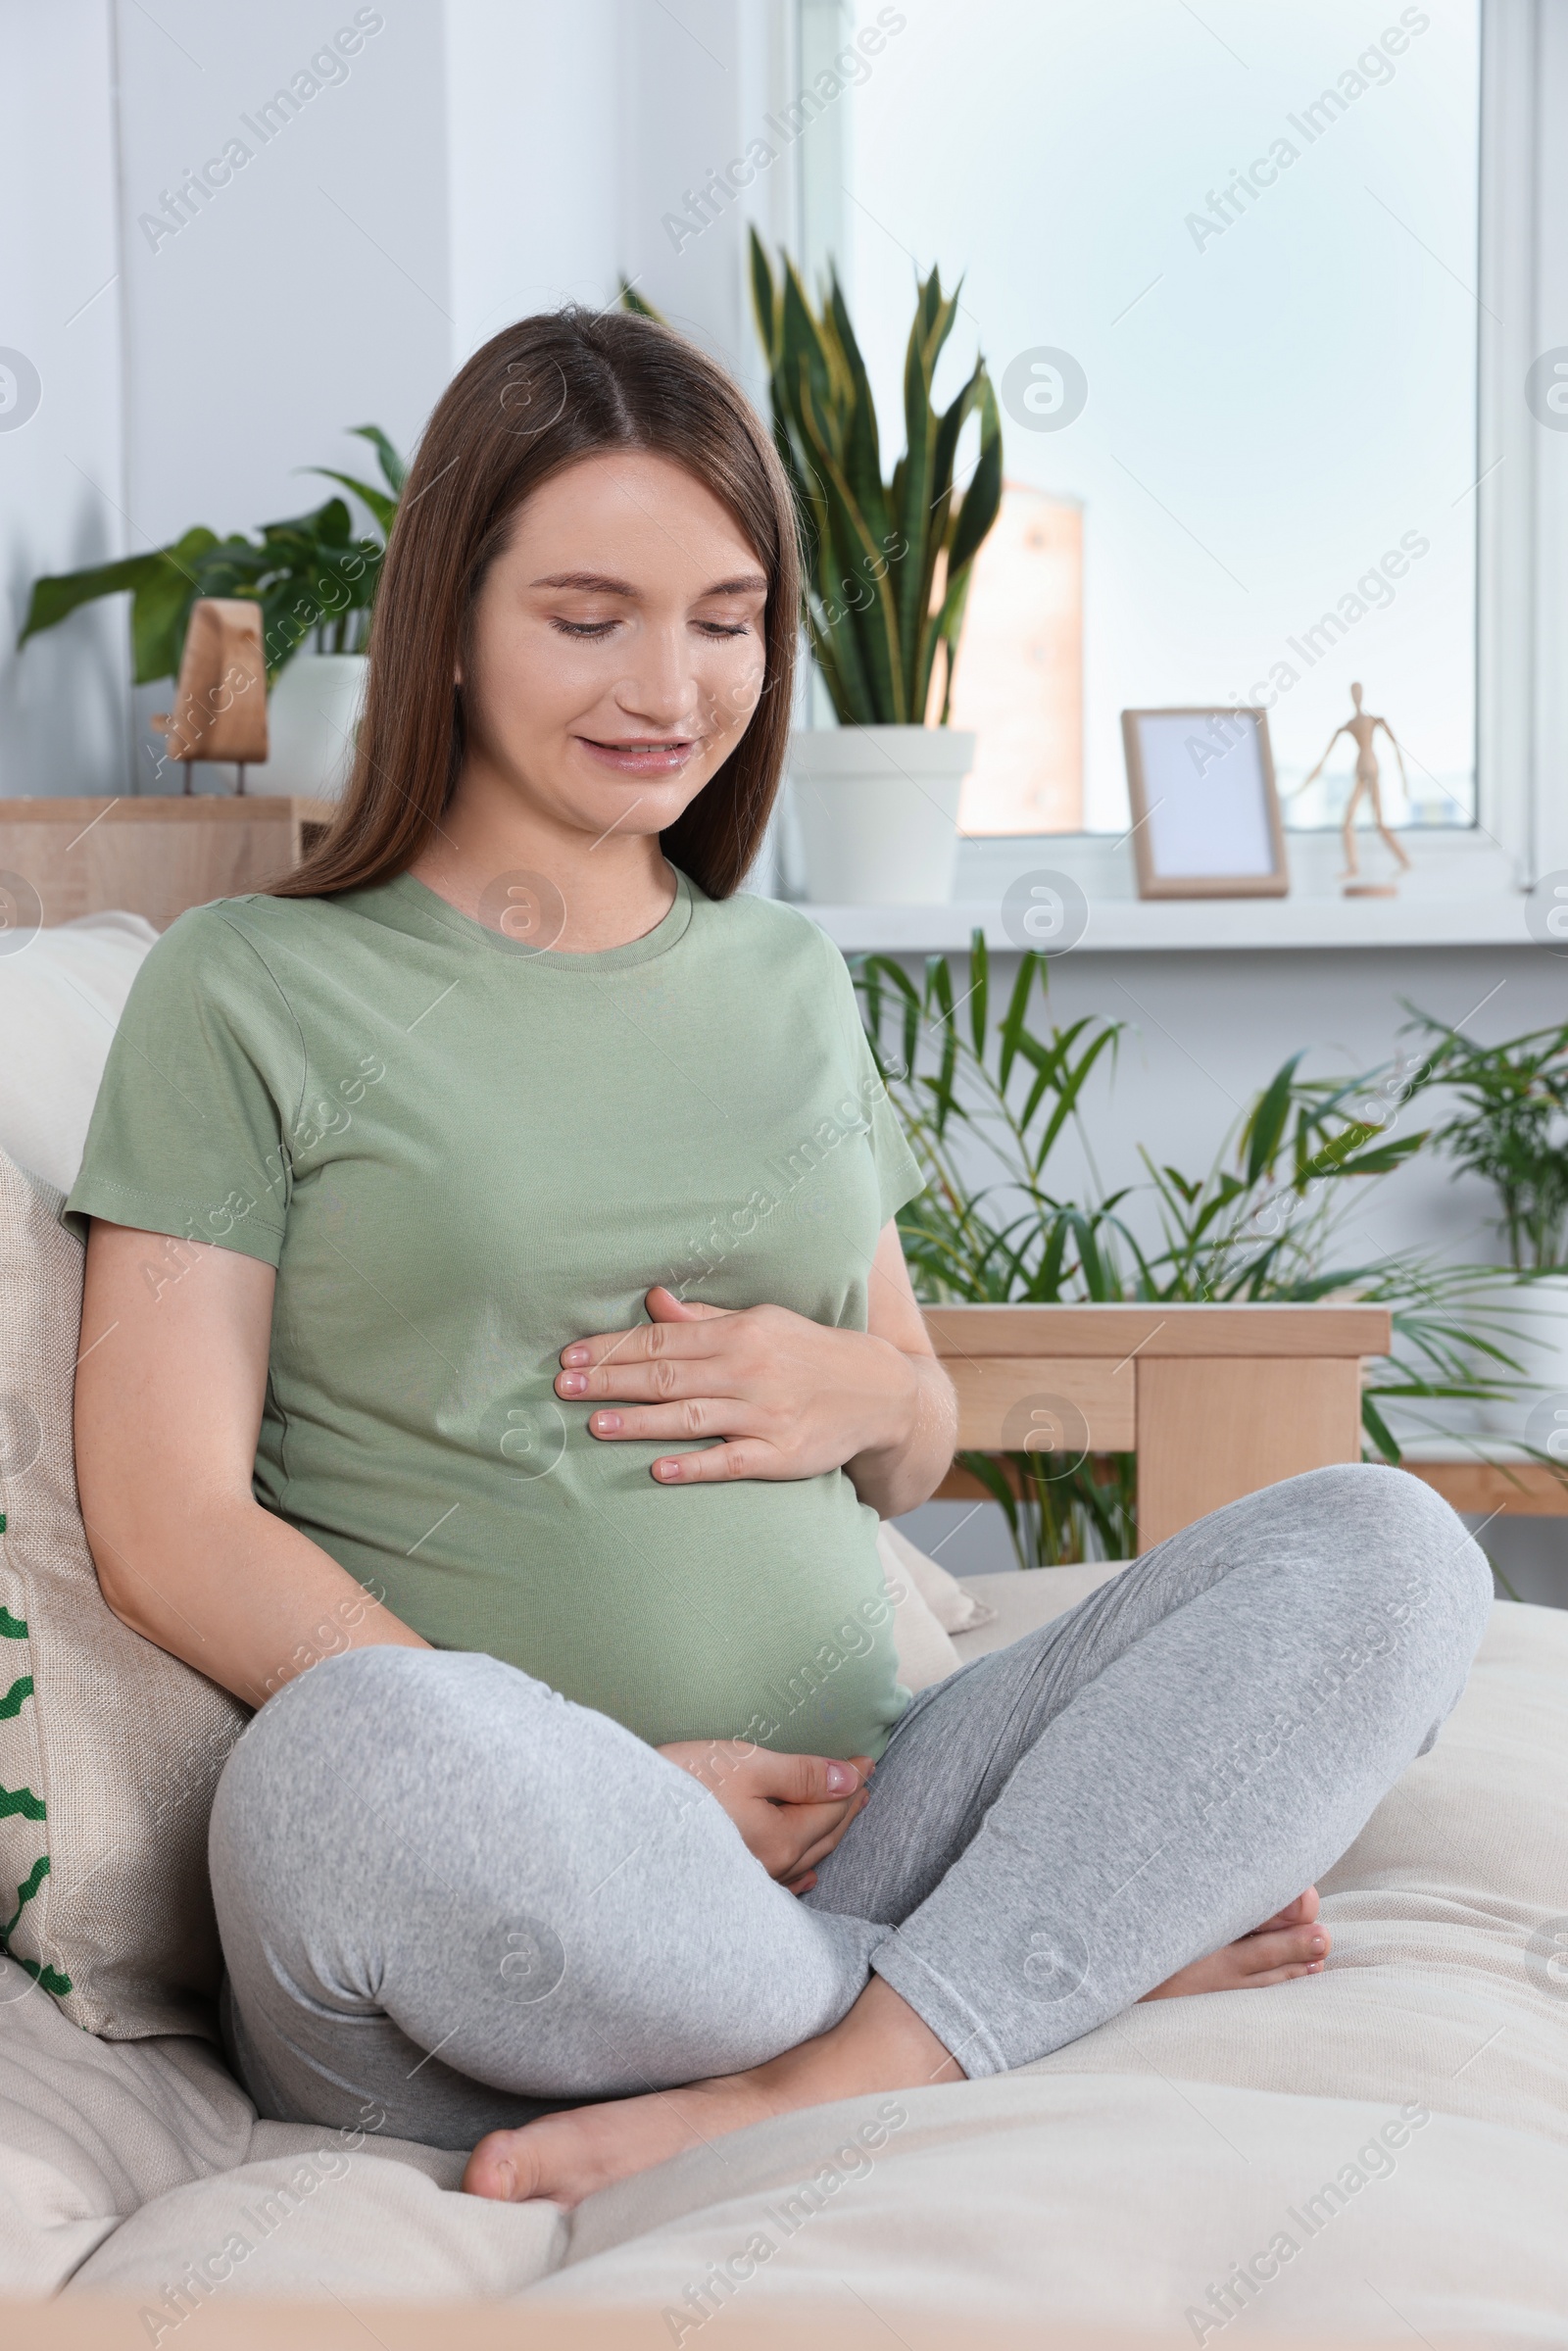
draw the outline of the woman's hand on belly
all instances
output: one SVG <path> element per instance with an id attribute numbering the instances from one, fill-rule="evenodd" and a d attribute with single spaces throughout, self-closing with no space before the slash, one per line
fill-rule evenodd
<path id="1" fill-rule="evenodd" d="M 800 1894 L 814 1885 L 814 1864 L 831 1852 L 868 1798 L 867 1781 L 875 1767 L 867 1756 L 841 1760 L 802 1754 L 778 1753 L 741 1740 L 672 1742 L 657 1750 L 707 1787 L 736 1825 L 747 1847 L 772 1877 Z"/>
<path id="2" fill-rule="evenodd" d="M 861 1450 L 898 1444 L 911 1425 L 915 1396 L 915 1375 L 899 1349 L 865 1333 L 824 1326 L 785 1308 L 765 1303 L 735 1312 L 681 1300 L 658 1287 L 647 1294 L 651 1322 L 621 1332 L 598 1335 L 564 1348 L 555 1389 L 564 1400 L 615 1399 L 588 1416 L 591 1434 L 605 1441 L 669 1442 L 722 1439 L 710 1450 L 667 1456 L 653 1463 L 653 1476 L 666 1483 L 736 1478 L 801 1480 L 837 1470 Z"/>
<path id="3" fill-rule="evenodd" d="M 588 1430 L 605 1442 L 717 1440 L 704 1449 L 657 1458 L 651 1472 L 660 1483 L 809 1479 L 847 1466 L 861 1498 L 887 1516 L 911 1507 L 930 1493 L 952 1457 L 955 1415 L 950 1385 L 931 1351 L 904 1268 L 896 1231 L 891 1226 L 878 1252 L 879 1267 L 889 1239 L 906 1300 L 895 1299 L 887 1336 L 878 1333 L 878 1287 L 872 1286 L 871 1332 L 830 1328 L 772 1303 L 732 1311 L 677 1299 L 662 1286 L 648 1292 L 649 1324 L 576 1341 L 563 1349 L 556 1390 L 562 1399 L 591 1403 Z"/>

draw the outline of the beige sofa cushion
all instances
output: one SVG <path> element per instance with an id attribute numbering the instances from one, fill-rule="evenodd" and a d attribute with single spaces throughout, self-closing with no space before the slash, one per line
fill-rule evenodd
<path id="1" fill-rule="evenodd" d="M 1360 2344 L 1560 2346 L 1568 2290 L 1568 2155 L 1527 2134 L 1426 2110 L 1413 2129 L 1384 2102 L 1285 2094 L 1209 2082 L 1193 2091 L 1130 2070 L 1102 2078 L 1009 2076 L 957 2087 L 861 2098 L 758 2127 L 591 2199 L 575 2215 L 566 2262 L 523 2297 L 530 2315 L 635 2307 L 648 2310 L 647 2343 L 721 2345 L 750 2322 L 789 2342 L 788 2322 L 817 2309 L 870 2318 L 856 2342 L 982 2344 L 987 2321 L 1020 2328 L 1013 2341 L 1085 2348 L 1123 2340 L 1108 2330 L 1148 2328 L 1152 2344 L 1239 2346 L 1283 2335 L 1292 2346 Z M 1246 2264 L 1251 2280 L 1225 2311 L 1208 2297 Z"/>
<path id="2" fill-rule="evenodd" d="M 345 2145 L 333 2131 L 289 2130 L 287 2152 L 270 2152 L 267 2137 L 286 2135 L 279 2125 L 256 2126 L 262 2153 L 239 2169 L 164 2195 L 126 2220 L 72 2279 L 72 2291 L 135 2296 L 145 2340 L 166 2344 L 185 2312 L 241 2297 L 352 2302 L 495 2300 L 515 2295 L 549 2276 L 564 2257 L 570 2217 L 552 2204 L 505 2205 L 458 2193 L 462 2156 L 445 2156 L 446 2178 L 434 2175 L 431 2151 L 368 2139 Z"/>
<path id="3" fill-rule="evenodd" d="M 109 2043 L 79 2030 L 16 1963 L 0 1960 L 0 2294 L 39 2295 L 55 2291 L 127 2214 L 180 2186 L 244 2162 L 250 2152 L 255 2109 L 210 2045 L 190 2037 Z"/>
<path id="4" fill-rule="evenodd" d="M 900 2097 L 902 2117 L 871 2152 L 855 2142 L 882 2102 L 869 2098 L 758 2128 L 592 2197 L 574 2218 L 565 2265 L 527 2296 L 530 2309 L 641 2304 L 662 2314 L 669 2339 L 689 2344 L 721 2308 L 762 2322 L 854 2296 L 897 2333 L 906 2314 L 1149 2328 L 1170 2343 L 1272 2336 L 1558 2344 L 1568 2297 L 1568 1613 L 1498 1604 L 1464 1697 L 1431 1753 L 1413 1764 L 1323 1885 L 1336 1948 L 1321 1980 L 1141 2006 L 1016 2076 Z M 1248 2268 L 1226 2310 L 1225 2280 Z"/>
<path id="5" fill-rule="evenodd" d="M 103 1602 L 78 1511 L 72 1436 L 74 1370 L 78 1347 L 83 1249 L 58 1219 L 63 1197 L 0 1156 L 0 1920 L 9 1952 L 48 1989 L 74 2024 L 116 2038 L 209 2030 L 220 1962 L 206 1871 L 206 1832 L 214 1786 L 246 1712 L 226 1693 L 124 1626 Z"/>
<path id="6" fill-rule="evenodd" d="M 512 2294 L 548 2273 L 564 2249 L 564 2224 L 555 2207 L 506 2208 L 457 2196 L 463 2156 L 357 2133 L 258 2122 L 249 2099 L 206 2042 L 183 2036 L 112 2043 L 79 2032 L 15 1964 L 0 1961 L 0 2297 L 55 2293 L 78 2272 L 83 2284 L 109 2290 L 122 2278 L 153 2312 L 156 2330 L 165 2288 L 196 2267 L 196 2295 L 225 2280 L 214 2272 L 242 2264 L 241 2287 L 322 2294 L 321 2279 L 353 2278 L 353 2290 L 448 2297 Z M 107 2258 L 103 2271 L 82 2270 L 100 2247 Z"/>
<path id="7" fill-rule="evenodd" d="M 351 2150 L 349 2170 L 330 2161 L 332 2135 L 257 2124 L 243 2169 L 158 2194 L 99 2244 L 72 2278 L 74 2289 L 144 2295 L 155 2316 L 188 2265 L 259 2215 L 264 2226 L 207 2298 L 341 2296 L 353 2303 L 522 2291 L 528 2308 L 636 2306 L 649 2310 L 648 2340 L 693 2343 L 720 2310 L 764 2322 L 869 2306 L 884 2327 L 914 2339 L 907 2313 L 962 2330 L 992 2316 L 1041 2329 L 1127 2326 L 1167 2343 L 1283 2333 L 1293 2338 L 1559 2343 L 1568 2280 L 1568 1996 L 1553 1971 L 1555 1903 L 1568 1887 L 1568 1616 L 1500 1604 L 1467 1691 L 1433 1752 L 1411 1768 L 1328 1881 L 1325 1905 L 1338 1944 L 1322 1980 L 1142 2007 L 1017 2076 L 901 2095 L 891 2124 L 876 2096 L 757 2127 L 599 2194 L 559 2227 L 553 2213 L 480 2209 L 451 2191 L 461 2158 L 382 2145 Z M 1018 1631 L 1077 1597 L 1083 1570 L 987 1583 Z M 1208 2299 L 1240 2263 L 1253 2275 L 1223 2326 Z M 101 2051 L 112 2067 L 189 2044 Z M 293 2180 L 293 2204 L 274 2228 L 277 2188 Z"/>

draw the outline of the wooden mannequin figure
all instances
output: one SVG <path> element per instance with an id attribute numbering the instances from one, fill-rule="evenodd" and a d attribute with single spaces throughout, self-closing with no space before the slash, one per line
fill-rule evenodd
<path id="1" fill-rule="evenodd" d="M 1304 790 L 1320 775 L 1341 735 L 1349 735 L 1357 748 L 1354 781 L 1342 827 L 1346 861 L 1345 896 L 1394 896 L 1396 885 L 1359 882 L 1354 831 L 1355 815 L 1364 796 L 1369 803 L 1374 827 L 1402 869 L 1410 870 L 1410 858 L 1386 823 L 1382 809 L 1379 765 L 1373 744 L 1377 729 L 1383 729 L 1395 751 L 1402 786 L 1408 789 L 1401 749 L 1386 719 L 1362 710 L 1362 683 L 1354 682 L 1349 686 L 1355 714 L 1337 729 L 1321 759 L 1298 789 Z"/>

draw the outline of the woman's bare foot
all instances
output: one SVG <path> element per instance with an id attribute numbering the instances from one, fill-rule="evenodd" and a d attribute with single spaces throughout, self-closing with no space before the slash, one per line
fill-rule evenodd
<path id="1" fill-rule="evenodd" d="M 1318 1922 L 1319 1898 L 1315 1886 L 1310 1888 L 1253 1932 L 1183 1969 L 1143 1997 L 1150 2000 L 1237 1988 L 1267 1986 L 1320 1972 L 1331 1941 L 1329 1930 Z"/>
<path id="2" fill-rule="evenodd" d="M 673 2089 L 548 2115 L 518 2130 L 492 2132 L 473 2150 L 462 2180 L 466 2191 L 496 2200 L 549 2199 L 570 2207 L 600 2187 L 771 2116 L 873 2091 L 914 2088 L 963 2079 L 961 2067 L 902 1997 L 875 1976 L 840 2025 L 758 2068 Z M 1188 1967 L 1147 1995 L 1149 1999 L 1283 1982 L 1320 1969 L 1330 1936 L 1317 1923 L 1318 1893 L 1312 1888 L 1250 1935 Z"/>
<path id="3" fill-rule="evenodd" d="M 606 2184 L 768 2117 L 879 2089 L 895 2090 L 964 2078 L 947 2049 L 893 1988 L 875 1976 L 846 2017 L 829 2032 L 747 2072 L 665 2091 L 545 2116 L 519 2130 L 491 2132 L 472 2152 L 462 2184 L 467 2192 L 502 2200 L 549 2199 L 569 2206 Z"/>

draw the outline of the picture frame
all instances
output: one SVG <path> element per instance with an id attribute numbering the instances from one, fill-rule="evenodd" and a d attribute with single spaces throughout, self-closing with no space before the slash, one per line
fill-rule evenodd
<path id="1" fill-rule="evenodd" d="M 1132 818 L 1131 836 L 1141 900 L 1285 896 L 1290 884 L 1266 710 L 1259 706 L 1193 706 L 1153 710 L 1123 710 L 1121 719 Z"/>

